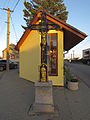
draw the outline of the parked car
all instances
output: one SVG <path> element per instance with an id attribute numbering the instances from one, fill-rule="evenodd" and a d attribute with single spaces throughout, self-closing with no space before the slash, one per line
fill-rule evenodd
<path id="1" fill-rule="evenodd" d="M 7 60 L 0 60 L 0 71 L 2 71 L 6 69 Z M 17 64 L 9 60 L 9 69 L 16 69 L 17 68 Z"/>

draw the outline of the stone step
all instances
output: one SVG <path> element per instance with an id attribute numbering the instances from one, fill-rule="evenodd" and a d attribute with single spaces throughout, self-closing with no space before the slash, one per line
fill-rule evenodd
<path id="1" fill-rule="evenodd" d="M 42 112 L 53 113 L 54 111 L 54 106 L 51 104 L 35 104 L 37 103 L 33 104 L 33 111 L 35 112 L 39 112 L 37 113 Z"/>

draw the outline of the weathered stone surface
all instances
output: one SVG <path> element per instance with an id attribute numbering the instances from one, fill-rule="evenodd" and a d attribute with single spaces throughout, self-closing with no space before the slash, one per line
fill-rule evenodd
<path id="1" fill-rule="evenodd" d="M 33 104 L 33 112 L 39 112 L 37 113 L 43 112 L 48 113 L 46 112 L 51 113 L 52 112 L 53 114 L 54 110 L 54 106 L 50 104 L 35 104 L 37 103 Z"/>
<path id="2" fill-rule="evenodd" d="M 35 85 L 35 103 L 40 104 L 52 104 L 53 106 L 53 102 L 52 89 L 52 83 L 53 82 L 49 81 L 44 83 L 42 82 L 36 82 Z"/>
<path id="3" fill-rule="evenodd" d="M 49 82 L 36 82 L 35 85 L 35 103 L 33 105 L 33 110 L 39 112 L 54 112 L 53 98 L 52 91 L 52 81 L 47 81 Z"/>

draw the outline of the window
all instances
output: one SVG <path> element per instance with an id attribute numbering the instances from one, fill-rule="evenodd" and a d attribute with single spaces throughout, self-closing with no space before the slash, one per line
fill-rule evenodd
<path id="1" fill-rule="evenodd" d="M 48 73 L 50 75 L 58 75 L 58 60 L 57 62 L 58 58 L 58 48 L 57 50 L 58 46 L 57 40 L 58 36 L 57 38 L 57 33 L 50 33 L 49 35 L 48 33 L 47 40 L 47 59 Z"/>

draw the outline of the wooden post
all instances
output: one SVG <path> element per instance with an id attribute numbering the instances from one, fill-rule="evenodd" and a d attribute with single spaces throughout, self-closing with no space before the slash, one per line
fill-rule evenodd
<path id="1" fill-rule="evenodd" d="M 7 24 L 7 67 L 6 68 L 8 73 L 9 71 L 9 21 L 10 9 L 8 7 L 8 11 Z"/>
<path id="2" fill-rule="evenodd" d="M 14 12 L 8 8 L 9 9 L 3 8 L 3 10 L 8 11 L 7 22 L 7 60 L 6 69 L 8 73 L 9 71 L 9 20 L 10 12 Z"/>

